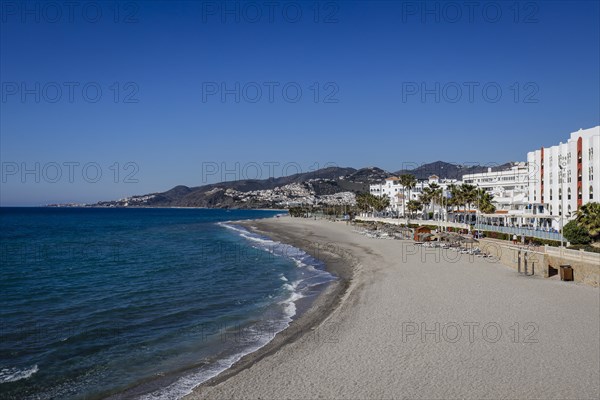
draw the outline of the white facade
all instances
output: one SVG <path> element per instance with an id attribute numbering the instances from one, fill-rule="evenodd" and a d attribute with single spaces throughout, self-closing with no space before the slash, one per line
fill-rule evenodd
<path id="1" fill-rule="evenodd" d="M 520 162 L 513 165 L 509 170 L 494 171 L 489 167 L 487 172 L 463 175 L 462 179 L 464 183 L 472 184 L 485 189 L 495 196 L 510 191 L 522 192 L 528 190 L 528 168 L 526 163 Z"/>
<path id="2" fill-rule="evenodd" d="M 600 125 L 592 128 L 573 132 L 567 142 L 533 151 L 527 153 L 527 162 L 515 163 L 510 170 L 498 171 L 464 175 L 461 182 L 454 180 L 440 180 L 437 176 L 433 176 L 427 181 L 419 181 L 414 189 L 405 192 L 397 177 L 387 178 L 384 183 L 370 186 L 370 192 L 375 195 L 387 195 L 390 199 L 389 210 L 400 216 L 404 209 L 404 201 L 418 200 L 423 190 L 435 181 L 442 189 L 446 198 L 448 193 L 448 186 L 452 184 L 459 185 L 463 182 L 485 189 L 493 195 L 493 202 L 496 207 L 496 214 L 480 214 L 480 220 L 484 224 L 492 224 L 497 226 L 527 228 L 538 231 L 558 232 L 562 223 L 575 218 L 577 209 L 590 202 L 598 202 L 600 198 Z M 437 215 L 441 212 L 437 209 L 432 211 Z"/>
<path id="3" fill-rule="evenodd" d="M 474 185 L 487 191 L 493 196 L 493 203 L 499 213 L 505 213 L 516 217 L 525 213 L 528 204 L 529 172 L 527 163 L 523 162 L 515 163 L 509 170 L 493 171 L 491 167 L 485 173 L 468 174 L 463 176 L 463 182 Z"/>
<path id="4" fill-rule="evenodd" d="M 528 200 L 538 211 L 554 218 L 553 226 L 557 229 L 559 217 L 564 216 L 565 220 L 573 219 L 578 208 L 589 202 L 598 202 L 600 195 L 600 126 L 571 133 L 569 140 L 565 143 L 532 151 L 527 154 L 529 182 Z"/>
<path id="5" fill-rule="evenodd" d="M 377 196 L 381 196 L 386 195 L 390 200 L 390 204 L 389 211 L 402 215 L 404 211 L 408 212 L 406 205 L 410 200 L 419 200 L 424 189 L 435 183 L 443 190 L 443 195 L 446 196 L 448 192 L 448 186 L 452 184 L 458 185 L 461 183 L 456 180 L 450 179 L 440 179 L 437 175 L 432 175 L 426 180 L 418 181 L 413 188 L 405 190 L 398 177 L 388 177 L 382 184 L 370 184 L 370 193 Z M 437 213 L 439 209 L 429 210 Z"/>

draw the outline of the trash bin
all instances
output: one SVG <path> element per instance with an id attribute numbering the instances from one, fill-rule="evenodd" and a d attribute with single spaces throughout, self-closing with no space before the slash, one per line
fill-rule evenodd
<path id="1" fill-rule="evenodd" d="M 561 265 L 560 268 L 560 279 L 563 281 L 573 281 L 573 270 L 571 266 L 572 265 Z"/>

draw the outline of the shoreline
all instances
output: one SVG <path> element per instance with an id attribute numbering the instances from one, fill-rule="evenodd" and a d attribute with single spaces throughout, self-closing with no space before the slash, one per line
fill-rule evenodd
<path id="1" fill-rule="evenodd" d="M 302 310 L 293 316 L 287 327 L 273 335 L 266 344 L 244 355 L 230 366 L 196 386 L 188 393 L 179 398 L 186 399 L 205 386 L 212 386 L 220 383 L 241 372 L 260 360 L 276 352 L 286 345 L 294 342 L 323 322 L 339 304 L 350 285 L 353 274 L 353 265 L 326 262 L 322 259 L 324 255 L 333 258 L 341 258 L 334 250 L 316 252 L 299 239 L 294 237 L 286 236 L 284 232 L 273 229 L 264 221 L 275 221 L 289 216 L 282 216 L 278 214 L 279 218 L 275 216 L 254 219 L 236 220 L 226 221 L 226 223 L 240 226 L 249 231 L 269 238 L 274 241 L 294 247 L 307 253 L 317 260 L 323 263 L 324 269 L 337 279 L 319 285 L 324 285 L 314 297 L 301 298 L 295 301 L 298 309 Z M 120 391 L 99 397 L 113 400 L 135 398 L 149 398 L 158 390 L 165 389 L 183 379 L 198 366 L 181 369 L 159 377 L 153 377 Z M 303 301 L 308 304 L 302 305 Z"/>
<path id="2" fill-rule="evenodd" d="M 183 399 L 192 399 L 202 390 L 219 384 L 247 369 L 257 362 L 277 352 L 282 348 L 299 340 L 306 334 L 313 331 L 329 318 L 333 311 L 340 307 L 351 286 L 358 260 L 350 259 L 348 263 L 344 262 L 339 263 L 323 260 L 324 256 L 333 259 L 348 259 L 348 253 L 342 253 L 331 247 L 321 250 L 306 246 L 307 242 L 294 235 L 286 234 L 286 230 L 278 230 L 266 221 L 277 221 L 275 217 L 252 220 L 228 221 L 232 223 L 242 226 L 252 232 L 268 237 L 272 240 L 287 244 L 304 251 L 316 259 L 324 263 L 325 270 L 335 276 L 336 280 L 329 283 L 317 296 L 303 313 L 292 321 L 287 328 L 277 334 L 264 346 L 244 356 L 227 369 L 215 376 L 195 387 L 191 393 L 183 397 Z M 288 215 L 282 218 L 290 218 Z"/>
<path id="3" fill-rule="evenodd" d="M 523 276 L 495 260 L 484 259 L 415 246 L 412 241 L 374 239 L 357 233 L 343 222 L 284 217 L 245 222 L 254 231 L 302 249 L 325 262 L 328 268 L 345 267 L 353 272 L 346 291 L 331 302 L 332 297 L 321 296 L 321 300 L 328 298 L 330 302 L 303 315 L 314 320 L 302 327 L 302 316 L 265 347 L 250 355 L 216 377 L 196 387 L 186 400 L 213 399 L 296 399 L 319 398 L 328 399 L 455 398 L 478 399 L 516 398 L 532 399 L 597 398 L 600 394 L 600 293 L 597 288 L 554 280 Z"/>

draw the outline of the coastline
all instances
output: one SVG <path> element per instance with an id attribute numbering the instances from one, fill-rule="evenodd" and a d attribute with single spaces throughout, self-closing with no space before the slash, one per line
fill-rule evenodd
<path id="1" fill-rule="evenodd" d="M 216 377 L 196 387 L 185 399 L 291 399 L 468 398 L 472 399 L 519 398 L 597 398 L 600 393 L 600 298 L 598 288 L 535 277 L 523 277 L 498 262 L 471 257 L 452 258 L 439 252 L 418 248 L 409 241 L 373 239 L 360 235 L 341 222 L 285 217 L 246 222 L 247 226 L 272 238 L 298 247 L 325 261 L 327 267 L 351 265 L 352 274 L 344 292 L 338 292 L 336 298 L 325 292 L 312 308 L 263 348 L 248 355 Z M 448 328 L 464 330 L 454 338 Z M 317 254 L 312 244 L 320 244 Z M 406 335 L 406 326 L 413 330 Z"/>
<path id="2" fill-rule="evenodd" d="M 192 393 L 186 395 L 183 399 L 194 399 L 205 388 L 214 386 L 226 381 L 230 378 L 249 368 L 257 362 L 277 352 L 283 347 L 299 340 L 305 335 L 315 331 L 343 302 L 344 298 L 348 293 L 359 261 L 348 252 L 332 246 L 327 246 L 328 242 L 322 241 L 320 247 L 318 241 L 312 242 L 289 232 L 286 228 L 279 229 L 273 222 L 278 220 L 274 217 L 264 219 L 233 221 L 228 222 L 242 226 L 252 232 L 268 237 L 272 240 L 287 244 L 304 251 L 324 263 L 326 271 L 333 275 L 338 279 L 329 283 L 318 295 L 304 312 L 293 320 L 287 328 L 277 334 L 264 346 L 244 356 L 230 367 L 219 374 L 194 388 Z M 288 215 L 282 218 L 290 218 Z"/>

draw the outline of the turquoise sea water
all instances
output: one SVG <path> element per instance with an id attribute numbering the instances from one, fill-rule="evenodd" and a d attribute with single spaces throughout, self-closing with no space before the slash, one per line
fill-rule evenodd
<path id="1" fill-rule="evenodd" d="M 312 298 L 333 277 L 324 271 L 321 263 L 300 250 L 251 233 L 227 221 L 276 216 L 276 211 L 179 209 L 100 209 L 0 208 L 0 399 L 93 399 L 118 394 L 119 398 L 180 398 L 198 384 L 224 370 L 243 355 L 261 347 L 287 326 L 296 314 L 296 301 L 301 298 Z"/>

